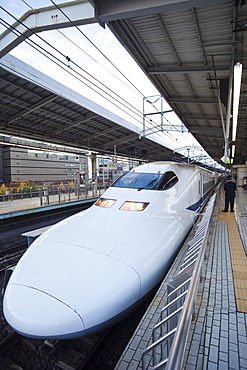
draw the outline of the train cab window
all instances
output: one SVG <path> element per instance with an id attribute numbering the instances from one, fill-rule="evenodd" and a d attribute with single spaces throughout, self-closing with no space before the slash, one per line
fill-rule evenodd
<path id="1" fill-rule="evenodd" d="M 161 190 L 165 190 L 169 189 L 175 185 L 178 181 L 178 177 L 176 175 L 173 171 L 167 171 L 163 176 L 159 184 L 158 189 Z"/>
<path id="2" fill-rule="evenodd" d="M 137 190 L 148 189 L 157 189 L 157 185 L 158 185 L 163 175 L 159 173 L 141 173 L 129 172 L 124 175 L 118 179 L 116 181 L 112 186 L 115 187 L 126 188 L 139 189 Z"/>

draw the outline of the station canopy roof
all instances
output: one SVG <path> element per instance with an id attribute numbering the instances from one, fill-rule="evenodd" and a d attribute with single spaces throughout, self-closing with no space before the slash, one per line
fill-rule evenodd
<path id="1" fill-rule="evenodd" d="M 154 0 L 150 1 L 138 0 L 121 0 L 117 1 L 99 0 L 79 0 L 74 3 L 89 3 L 95 8 L 95 19 L 102 25 L 106 24 L 129 52 L 184 124 L 213 159 L 222 164 L 221 159 L 224 153 L 231 158 L 233 143 L 235 148 L 234 164 L 245 164 L 247 159 L 246 143 L 247 139 L 247 11 L 246 0 Z M 79 102 L 78 97 L 68 97 L 71 93 L 60 93 L 42 83 L 32 76 L 28 78 L 21 68 L 12 68 L 7 56 L 0 60 L 1 69 L 0 132 L 71 146 L 112 154 L 115 147 L 118 155 L 129 156 L 151 160 L 166 160 L 174 156 L 171 150 L 165 148 L 156 136 L 150 136 L 140 139 L 138 129 L 129 123 L 98 107 L 85 99 Z M 242 63 L 242 75 L 236 140 L 232 136 L 232 100 L 233 70 L 236 63 Z M 227 154 L 223 151 L 229 147 Z"/>
<path id="2" fill-rule="evenodd" d="M 11 55 L 6 55 L 0 61 L 0 136 L 0 142 L 8 144 L 19 144 L 24 145 L 24 141 L 13 139 L 9 136 L 29 139 L 34 142 L 25 145 L 35 148 L 39 147 L 35 141 L 41 142 L 40 148 L 47 149 L 53 148 L 41 143 L 49 143 L 61 146 L 70 147 L 70 151 L 79 153 L 78 149 L 83 149 L 87 151 L 94 151 L 100 154 L 115 155 L 151 161 L 176 159 L 181 160 L 182 156 L 165 147 L 158 135 L 151 135 L 147 138 L 140 138 L 140 128 L 116 115 L 47 76 Z"/>
<path id="3" fill-rule="evenodd" d="M 172 1 L 154 0 L 150 1 L 134 0 L 123 0 L 112 2 L 105 0 L 93 0 L 97 10 L 98 21 L 102 23 L 106 22 L 112 31 L 130 53 L 185 125 L 211 157 L 220 163 L 224 152 L 225 142 L 229 142 L 229 149 L 234 143 L 236 150 L 233 164 L 244 164 L 247 160 L 247 25 L 247 7 L 246 0 L 195 0 L 180 0 Z M 232 142 L 232 106 L 227 103 L 234 98 L 228 94 L 231 89 L 233 66 L 238 63 L 242 63 L 242 76 L 236 141 Z"/>

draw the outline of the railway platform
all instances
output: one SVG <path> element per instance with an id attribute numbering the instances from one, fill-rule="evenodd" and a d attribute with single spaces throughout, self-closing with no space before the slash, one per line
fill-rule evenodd
<path id="1" fill-rule="evenodd" d="M 224 370 L 228 369 L 241 370 L 247 369 L 247 247 L 247 191 L 239 188 L 236 196 L 234 213 L 222 213 L 224 202 L 224 191 L 220 195 L 218 203 L 213 216 L 198 289 L 194 309 L 194 313 L 190 327 L 182 370 Z M 176 276 L 185 257 L 187 247 L 187 243 L 185 243 L 154 298 L 114 369 L 115 370 L 142 370 L 142 353 L 152 342 L 152 332 L 160 317 L 161 310 L 165 306 L 167 298 L 167 287 L 170 281 Z"/>
<path id="2" fill-rule="evenodd" d="M 101 193 L 96 195 L 92 192 L 88 192 L 87 196 L 83 197 L 82 195 L 79 200 L 77 197 L 72 197 L 69 199 L 65 199 L 61 201 L 58 200 L 58 196 L 49 196 L 49 203 L 46 203 L 43 198 L 43 203 L 41 204 L 39 197 L 27 198 L 22 199 L 8 200 L 0 203 L 0 219 L 3 218 L 10 217 L 15 214 L 16 215 L 18 214 L 31 213 L 36 210 L 44 210 L 49 209 L 56 208 L 60 206 L 65 208 L 65 205 L 70 205 L 76 203 L 90 201 L 99 197 Z"/>
<path id="3" fill-rule="evenodd" d="M 24 238 L 28 240 L 28 245 L 43 231 L 47 228 L 63 219 L 83 210 L 89 207 L 97 200 L 99 196 L 88 192 L 86 197 L 80 196 L 80 199 L 71 196 L 64 200 L 56 196 L 51 195 L 49 198 L 49 204 L 41 203 L 39 197 L 26 198 L 20 199 L 5 199 L 5 201 L 0 201 L 0 251 L 4 251 L 8 248 L 24 243 Z"/>

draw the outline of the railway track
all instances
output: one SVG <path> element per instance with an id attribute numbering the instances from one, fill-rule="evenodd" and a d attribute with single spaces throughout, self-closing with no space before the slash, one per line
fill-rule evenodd
<path id="1" fill-rule="evenodd" d="M 62 369 L 69 370 L 109 370 L 113 369 L 126 346 L 149 304 L 153 296 L 154 291 L 141 306 L 124 320 L 105 331 L 85 337 L 72 340 L 42 340 L 26 338 L 12 331 L 4 319 L 2 311 L 2 304 L 1 302 L 0 323 L 0 333 L 5 336 L 0 340 L 0 370 L 14 368 L 21 370 L 58 370 Z M 3 280 L 0 280 L 1 285 Z"/>
<path id="2" fill-rule="evenodd" d="M 43 227 L 50 226 L 60 221 L 65 218 L 78 212 L 86 209 L 92 205 L 95 201 L 95 199 L 89 199 L 86 203 L 70 204 L 59 205 L 56 209 L 53 205 L 53 207 L 45 209 L 39 208 L 35 209 L 35 213 L 29 214 L 30 213 L 17 214 L 13 214 L 12 217 L 4 217 L 0 219 L 0 251 L 6 250 L 8 248 L 23 243 L 23 238 L 21 234 L 29 231 Z"/>
<path id="3" fill-rule="evenodd" d="M 20 335 L 15 332 L 12 331 L 1 341 L 0 346 L 0 356 L 2 356 L 9 350 L 18 342 L 20 341 L 21 337 Z"/>
<path id="4" fill-rule="evenodd" d="M 13 247 L 10 247 L 3 251 L 0 251 L 0 273 L 5 271 L 8 267 L 15 265 L 26 250 L 28 247 L 27 243 L 22 243 L 17 246 Z"/>
<path id="5" fill-rule="evenodd" d="M 57 370 L 61 369 L 72 370 L 109 370 L 113 369 L 124 349 L 141 317 L 140 313 L 136 312 L 119 324 L 103 332 L 98 333 L 82 338 L 71 340 L 55 341 L 39 340 L 26 338 L 14 333 L 9 334 L 0 344 L 0 369 L 4 369 L 6 364 L 20 370 L 33 370 L 37 369 L 48 370 Z"/>
<path id="6" fill-rule="evenodd" d="M 0 369 L 3 369 L 7 363 L 18 369 L 34 369 L 35 363 L 39 361 L 44 364 L 46 364 L 44 369 L 61 369 L 80 370 L 89 369 L 88 365 L 90 361 L 92 361 L 94 354 L 104 340 L 111 329 L 88 337 L 76 340 L 70 341 L 54 340 L 56 341 L 44 340 L 38 340 L 26 338 L 12 331 L 9 327 L 5 330 L 9 333 L 0 343 Z M 19 356 L 21 352 L 24 356 Z"/>
<path id="7" fill-rule="evenodd" d="M 154 291 L 143 304 L 127 318 L 107 331 L 86 337 L 73 340 L 53 341 L 28 339 L 12 332 L 12 334 L 4 318 L 2 310 L 2 297 L 0 297 L 0 369 L 6 369 L 15 368 L 21 370 L 57 370 L 61 369 L 72 370 L 109 370 L 113 369 L 144 313 L 153 296 Z M 0 277 L 0 291 L 2 290 L 3 284 L 3 271 L 11 265 L 15 265 L 23 253 L 27 248 L 27 243 L 20 243 L 14 247 L 12 242 L 2 251 L 0 247 Z M 43 226 L 38 216 L 34 227 L 28 229 L 24 228 L 23 232 Z M 21 229 L 20 225 L 26 224 L 26 220 L 23 219 L 14 224 L 17 228 L 19 233 Z M 55 218 L 51 216 L 52 224 Z M 73 211 L 74 213 L 79 211 L 78 209 Z"/>

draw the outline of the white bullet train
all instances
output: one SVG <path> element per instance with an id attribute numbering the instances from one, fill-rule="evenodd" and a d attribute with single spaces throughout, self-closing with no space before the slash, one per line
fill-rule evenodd
<path id="1" fill-rule="evenodd" d="M 93 206 L 56 224 L 34 241 L 17 265 L 8 283 L 4 296 L 3 310 L 6 320 L 15 331 L 25 336 L 36 338 L 57 339 L 66 339 L 80 337 L 102 330 L 118 321 L 144 297 L 164 276 L 167 271 L 192 225 L 195 214 L 206 197 L 216 184 L 215 173 L 193 165 L 170 162 L 154 162 L 142 165 L 132 170 L 118 179 Z"/>

